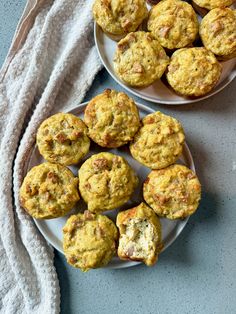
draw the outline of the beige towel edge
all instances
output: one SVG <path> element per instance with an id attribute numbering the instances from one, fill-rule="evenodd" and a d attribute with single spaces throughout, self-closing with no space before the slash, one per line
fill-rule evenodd
<path id="1" fill-rule="evenodd" d="M 3 81 L 8 69 L 11 62 L 16 54 L 23 45 L 37 15 L 38 11 L 42 6 L 44 4 L 45 0 L 27 0 L 27 2 L 19 21 L 17 25 L 15 33 L 14 33 L 12 41 L 6 57 L 0 70 L 0 83 Z"/>

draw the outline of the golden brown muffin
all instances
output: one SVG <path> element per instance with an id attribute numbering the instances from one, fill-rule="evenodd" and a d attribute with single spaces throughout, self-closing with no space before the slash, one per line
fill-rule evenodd
<path id="1" fill-rule="evenodd" d="M 147 266 L 151 266 L 155 264 L 158 258 L 158 255 L 161 250 L 163 246 L 161 242 L 161 225 L 159 220 L 152 209 L 151 209 L 146 204 L 142 203 L 136 207 L 120 212 L 117 216 L 117 225 L 119 229 L 120 233 L 119 243 L 118 250 L 118 255 L 121 259 L 144 262 Z"/>
<path id="2" fill-rule="evenodd" d="M 93 156 L 86 160 L 79 170 L 79 189 L 84 200 L 88 205 L 88 210 L 97 213 L 119 207 L 129 200 L 138 183 L 138 179 L 133 170 L 123 157 L 106 152 L 102 152 Z"/>
<path id="3" fill-rule="evenodd" d="M 93 7 L 93 16 L 97 23 L 103 30 L 105 32 L 112 35 L 124 35 L 130 32 L 135 31 L 147 16 L 148 12 L 145 1 L 143 0 L 95 0 Z"/>
<path id="4" fill-rule="evenodd" d="M 200 26 L 200 35 L 203 43 L 205 47 L 213 53 L 220 59 L 230 59 L 236 56 L 236 11 L 229 8 L 218 8 L 210 11 L 203 19 Z"/>
<path id="5" fill-rule="evenodd" d="M 118 43 L 117 49 L 115 53 L 114 60 L 114 69 L 118 77 L 123 81 L 131 86 L 142 87 L 148 86 L 158 79 L 162 76 L 169 62 L 169 58 L 166 54 L 164 50 L 159 43 L 151 34 L 146 32 L 139 31 L 137 32 L 128 34 L 127 36 Z"/>
<path id="6" fill-rule="evenodd" d="M 20 189 L 20 201 L 22 205 L 31 216 L 37 219 L 47 219 L 54 218 L 66 215 L 75 205 L 79 199 L 78 186 L 78 178 L 75 178 L 72 172 L 67 168 L 61 165 L 46 162 L 32 168 L 27 174 Z"/>
<path id="7" fill-rule="evenodd" d="M 140 125 L 139 113 L 135 103 L 132 98 L 128 97 L 125 93 L 107 89 L 101 94 L 96 96 L 90 101 L 85 110 L 84 120 L 89 130 L 89 137 L 100 146 L 113 148 L 121 146 L 132 140 Z"/>
<path id="8" fill-rule="evenodd" d="M 107 216 L 93 214 L 86 210 L 85 213 L 71 216 L 67 221 L 63 229 L 63 249 L 68 263 L 74 267 L 79 268 L 85 272 L 91 269 L 98 268 L 107 265 L 116 252 L 116 242 L 118 238 L 118 232 L 114 223 Z"/>
<path id="9" fill-rule="evenodd" d="M 234 2 L 234 0 L 193 0 L 193 2 L 199 6 L 199 7 L 209 9 L 207 10 L 211 10 L 217 8 L 221 8 L 229 6 L 233 4 Z"/>
<path id="10" fill-rule="evenodd" d="M 169 49 L 183 48 L 193 43 L 197 36 L 198 32 L 198 21 L 197 16 L 193 9 L 191 5 L 183 1 L 177 0 L 166 0 L 159 3 L 151 9 L 148 20 L 148 29 L 159 41 L 162 46 Z"/>
<path id="11" fill-rule="evenodd" d="M 220 78 L 222 70 L 222 67 L 215 57 L 213 53 L 202 47 L 196 48 L 185 48 L 175 51 L 172 56 L 170 63 L 168 67 L 166 76 L 168 81 L 170 85 L 178 94 L 186 96 L 195 97 L 203 96 L 212 90 L 216 85 Z"/>
<path id="12" fill-rule="evenodd" d="M 145 200 L 151 208 L 155 211 L 157 215 L 171 219 L 184 218 L 194 213 L 198 207 L 201 196 L 201 185 L 196 175 L 193 171 L 182 165 L 175 164 L 164 169 L 151 171 L 144 183 L 143 190 L 143 195 Z"/>
<path id="13" fill-rule="evenodd" d="M 36 139 L 38 147 L 40 153 L 47 161 L 52 162 L 59 163 L 63 165 L 67 165 L 76 164 L 86 155 L 89 150 L 90 142 L 89 138 L 87 136 L 87 128 L 81 119 L 77 117 L 72 114 L 66 113 L 57 113 L 44 121 L 40 126 L 38 130 Z"/>
<path id="14" fill-rule="evenodd" d="M 144 117 L 142 121 L 143 125 L 136 134 L 134 140 L 130 145 L 130 151 L 133 157 L 138 161 L 144 165 L 152 169 L 160 169 L 174 163 L 182 153 L 182 149 L 185 138 L 183 129 L 181 124 L 175 119 L 160 112 L 155 112 Z"/>

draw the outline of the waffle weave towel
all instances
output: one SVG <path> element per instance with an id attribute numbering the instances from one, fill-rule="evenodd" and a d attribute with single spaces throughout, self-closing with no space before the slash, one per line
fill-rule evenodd
<path id="1" fill-rule="evenodd" d="M 53 251 L 38 232 L 32 220 L 19 205 L 18 194 L 27 159 L 34 144 L 36 131 L 40 123 L 53 112 L 70 109 L 80 103 L 98 71 L 101 67 L 95 48 L 93 38 L 93 24 L 91 12 L 92 0 L 29 0 L 17 29 L 10 51 L 0 73 L 0 236 L 0 311 L 5 314 L 18 313 L 36 313 L 45 314 L 58 313 L 60 305 L 60 294 L 58 281 L 53 262 Z"/>

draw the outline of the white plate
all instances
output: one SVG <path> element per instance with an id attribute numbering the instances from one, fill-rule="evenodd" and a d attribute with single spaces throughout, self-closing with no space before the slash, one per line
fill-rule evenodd
<path id="1" fill-rule="evenodd" d="M 89 154 L 84 158 L 86 159 L 91 155 L 103 151 L 110 151 L 121 156 L 125 157 L 138 176 L 140 181 L 139 185 L 135 191 L 131 200 L 119 209 L 132 208 L 133 205 L 139 204 L 142 200 L 142 184 L 148 174 L 151 170 L 133 159 L 129 153 L 129 150 L 127 146 L 122 147 L 118 149 L 105 149 L 100 147 L 93 143 L 92 144 Z M 40 220 L 34 219 L 36 225 L 42 234 L 49 243 L 60 252 L 63 254 L 62 243 L 62 229 L 67 219 L 70 215 L 67 216 L 48 220 Z M 177 238 L 187 223 L 188 219 L 171 221 L 167 219 L 161 218 L 164 250 Z M 194 171 L 195 170 L 193 158 L 186 143 L 184 146 L 183 154 L 179 161 L 180 163 L 184 164 Z M 27 171 L 44 161 L 43 157 L 39 154 L 38 148 L 35 146 L 29 159 L 27 167 Z M 109 268 L 121 268 L 133 266 L 139 264 L 139 262 L 125 261 L 120 260 L 118 257 L 114 257 L 106 267 Z M 83 103 L 69 112 L 83 119 L 83 114 L 87 103 Z M 141 118 L 150 113 L 155 112 L 151 108 L 137 103 Z M 72 210 L 70 214 L 86 209 L 85 204 L 80 200 L 76 209 Z M 114 220 L 115 220 L 118 209 L 104 213 Z M 74 166 L 69 167 L 76 176 L 78 172 L 78 167 Z"/>
<path id="2" fill-rule="evenodd" d="M 172 91 L 168 86 L 164 84 L 162 80 L 157 80 L 151 85 L 145 88 L 137 88 L 129 86 L 120 80 L 114 71 L 113 64 L 113 59 L 117 45 L 117 42 L 109 38 L 95 22 L 94 24 L 94 33 L 95 41 L 98 53 L 102 62 L 107 70 L 114 80 L 122 86 L 127 90 L 133 94 L 143 99 L 157 103 L 164 104 L 174 105 L 178 105 L 197 102 L 201 100 L 206 99 L 216 94 L 222 90 L 235 78 L 236 74 L 236 58 L 230 60 L 225 62 L 222 62 L 223 70 L 221 77 L 216 87 L 210 92 L 204 96 L 194 99 L 179 96 Z M 236 9 L 236 4 L 232 6 Z"/>

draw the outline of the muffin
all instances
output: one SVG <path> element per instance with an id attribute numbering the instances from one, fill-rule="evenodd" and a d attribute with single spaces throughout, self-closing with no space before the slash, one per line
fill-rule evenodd
<path id="1" fill-rule="evenodd" d="M 177 0 L 166 0 L 162 1 L 152 8 L 149 15 L 148 22 L 147 26 L 149 31 L 157 38 L 162 46 L 166 48 L 171 49 L 182 48 L 192 44 L 196 38 L 198 33 L 198 21 L 197 16 L 191 5 L 183 1 Z"/>
<path id="2" fill-rule="evenodd" d="M 210 10 L 217 8 L 221 8 L 229 6 L 233 4 L 234 2 L 234 0 L 194 0 L 192 1 L 200 7 L 203 8 Z"/>
<path id="3" fill-rule="evenodd" d="M 115 53 L 114 60 L 114 70 L 119 78 L 124 82 L 130 85 L 130 86 L 143 87 L 147 86 L 151 84 L 162 76 L 169 62 L 169 58 L 166 54 L 164 50 L 159 43 L 151 34 L 146 32 L 138 31 L 139 32 L 130 33 L 123 39 L 118 43 L 117 49 Z"/>
<path id="4" fill-rule="evenodd" d="M 71 114 L 65 113 L 57 113 L 44 121 L 40 126 L 37 133 L 36 139 L 38 147 L 40 153 L 46 160 L 50 162 L 59 163 L 63 165 L 68 165 L 77 164 L 87 153 L 89 151 L 90 141 L 87 135 L 87 128 L 81 119 Z"/>
<path id="5" fill-rule="evenodd" d="M 114 223 L 107 216 L 93 214 L 86 210 L 85 213 L 71 216 L 67 221 L 63 229 L 63 249 L 68 263 L 74 267 L 79 268 L 85 272 L 91 269 L 102 267 L 109 263 L 109 262 L 116 252 L 116 242 L 118 238 L 118 232 Z"/>
<path id="6" fill-rule="evenodd" d="M 216 85 L 220 78 L 222 70 L 222 66 L 220 64 L 217 60 L 213 53 L 202 47 L 196 48 L 185 48 L 175 51 L 172 56 L 170 63 L 168 67 L 166 76 L 169 84 L 177 93 L 184 96 L 195 97 L 203 96 L 212 90 Z"/>
<path id="7" fill-rule="evenodd" d="M 203 43 L 205 47 L 213 53 L 220 59 L 230 59 L 236 56 L 236 11 L 229 8 L 217 8 L 210 11 L 203 19 L 200 26 L 200 35 Z"/>
<path id="8" fill-rule="evenodd" d="M 87 203 L 89 211 L 97 213 L 116 208 L 127 202 L 131 196 L 138 183 L 138 179 L 132 169 L 123 157 L 106 152 L 102 152 L 93 156 L 86 160 L 79 170 L 79 189 L 84 200 Z"/>
<path id="9" fill-rule="evenodd" d="M 27 212 L 33 217 L 37 219 L 47 219 L 54 218 L 66 215 L 75 205 L 79 199 L 78 186 L 78 178 L 75 178 L 72 172 L 67 168 L 61 165 L 46 162 L 32 168 L 27 174 L 20 189 L 20 202 Z"/>
<path id="10" fill-rule="evenodd" d="M 117 225 L 119 229 L 120 234 L 118 250 L 118 255 L 121 259 L 144 262 L 147 266 L 151 266 L 155 264 L 158 258 L 158 255 L 161 250 L 163 246 L 161 242 L 161 225 L 159 220 L 152 209 L 146 205 L 146 204 L 142 203 L 136 207 L 120 212 L 117 216 Z"/>
<path id="11" fill-rule="evenodd" d="M 176 164 L 163 169 L 151 171 L 144 183 L 143 188 L 143 196 L 148 205 L 155 211 L 157 215 L 171 219 L 176 219 L 180 218 L 182 219 L 194 213 L 198 207 L 201 196 L 201 186 L 197 177 L 193 171 L 182 165 Z"/>
<path id="12" fill-rule="evenodd" d="M 185 138 L 184 132 L 181 124 L 175 119 L 160 112 L 157 112 L 150 114 L 143 118 L 142 123 L 143 125 L 135 136 L 134 141 L 130 145 L 130 151 L 132 156 L 138 161 L 142 164 L 152 169 L 160 169 L 166 167 L 171 164 L 175 163 L 175 162 L 181 154 Z"/>
<path id="13" fill-rule="evenodd" d="M 95 0 L 93 7 L 93 14 L 94 18 L 103 31 L 110 35 L 123 36 L 137 29 L 143 21 L 148 15 L 148 11 L 147 9 L 145 0 Z"/>
<path id="14" fill-rule="evenodd" d="M 138 130 L 140 125 L 139 113 L 134 101 L 124 93 L 113 90 L 107 89 L 102 94 L 98 95 L 91 100 L 85 109 L 84 120 L 88 128 L 88 134 L 90 138 L 100 146 L 112 148 L 119 147 L 131 141 Z"/>

